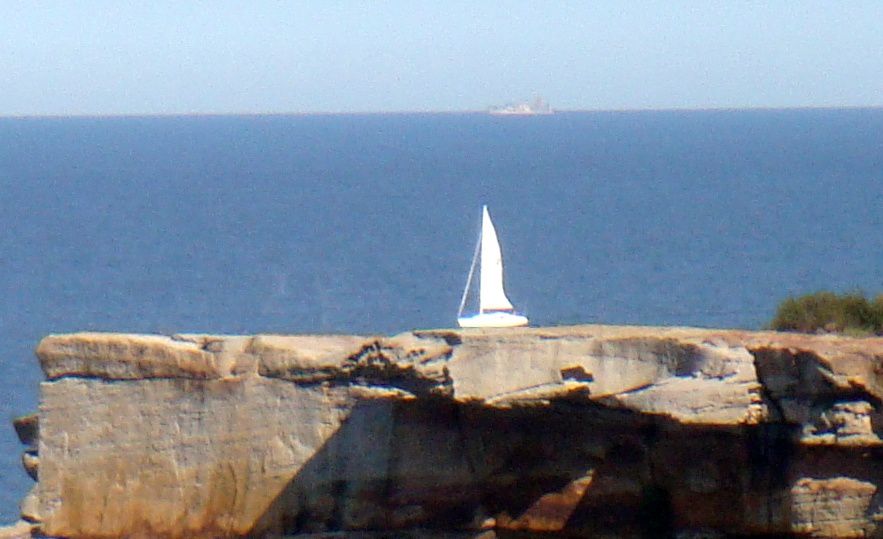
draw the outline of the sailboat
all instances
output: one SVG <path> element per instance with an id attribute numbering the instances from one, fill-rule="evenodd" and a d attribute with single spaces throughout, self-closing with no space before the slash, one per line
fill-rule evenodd
<path id="1" fill-rule="evenodd" d="M 503 285 L 503 265 L 501 251 L 496 232 L 486 205 L 482 209 L 482 226 L 458 312 L 458 323 L 460 327 L 469 328 L 508 327 L 524 326 L 528 324 L 527 317 L 517 313 L 505 293 Z M 463 316 L 463 311 L 476 267 L 480 260 L 479 299 L 479 313 L 469 316 Z"/>

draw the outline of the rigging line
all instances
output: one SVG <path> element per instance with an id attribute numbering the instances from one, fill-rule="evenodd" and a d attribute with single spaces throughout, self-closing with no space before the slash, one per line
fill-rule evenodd
<path id="1" fill-rule="evenodd" d="M 481 234 L 479 234 L 474 253 L 463 294 L 461 300 L 457 316 L 460 317 L 464 308 L 466 300 L 473 276 L 481 246 Z"/>

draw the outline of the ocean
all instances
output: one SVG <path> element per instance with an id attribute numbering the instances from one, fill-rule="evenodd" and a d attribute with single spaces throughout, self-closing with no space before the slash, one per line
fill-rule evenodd
<path id="1" fill-rule="evenodd" d="M 820 290 L 883 292 L 883 109 L 801 110 L 559 113 L 551 116 L 504 117 L 481 114 L 424 114 L 0 119 L 0 523 L 16 519 L 18 502 L 32 484 L 20 466 L 20 447 L 9 420 L 36 409 L 40 371 L 32 350 L 44 334 L 74 331 L 260 333 L 334 332 L 391 334 L 416 328 L 452 327 L 479 229 L 481 204 L 489 204 L 503 249 L 508 296 L 537 325 L 592 323 L 762 328 L 784 296 Z"/>

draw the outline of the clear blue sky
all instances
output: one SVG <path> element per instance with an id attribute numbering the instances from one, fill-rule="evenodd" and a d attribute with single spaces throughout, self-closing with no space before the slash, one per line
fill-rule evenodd
<path id="1" fill-rule="evenodd" d="M 417 1 L 367 2 L 224 2 L 159 1 L 25 2 L 0 0 L 0 115 L 34 115 L 271 112 L 433 111 L 472 110 L 542 95 L 557 109 L 630 109 L 744 107 L 883 106 L 883 1 L 822 2 L 804 1 L 742 2 L 611 1 L 597 2 L 421 2 Z"/>

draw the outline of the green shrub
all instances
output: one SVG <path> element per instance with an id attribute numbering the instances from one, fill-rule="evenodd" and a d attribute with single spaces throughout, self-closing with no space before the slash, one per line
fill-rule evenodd
<path id="1" fill-rule="evenodd" d="M 867 299 L 862 293 L 856 292 L 839 295 L 829 291 L 823 291 L 797 297 L 788 297 L 779 306 L 769 328 L 781 331 L 793 331 L 809 333 L 828 332 L 844 333 L 857 336 L 875 334 L 883 334 L 883 294 L 879 295 L 872 301 Z"/>

